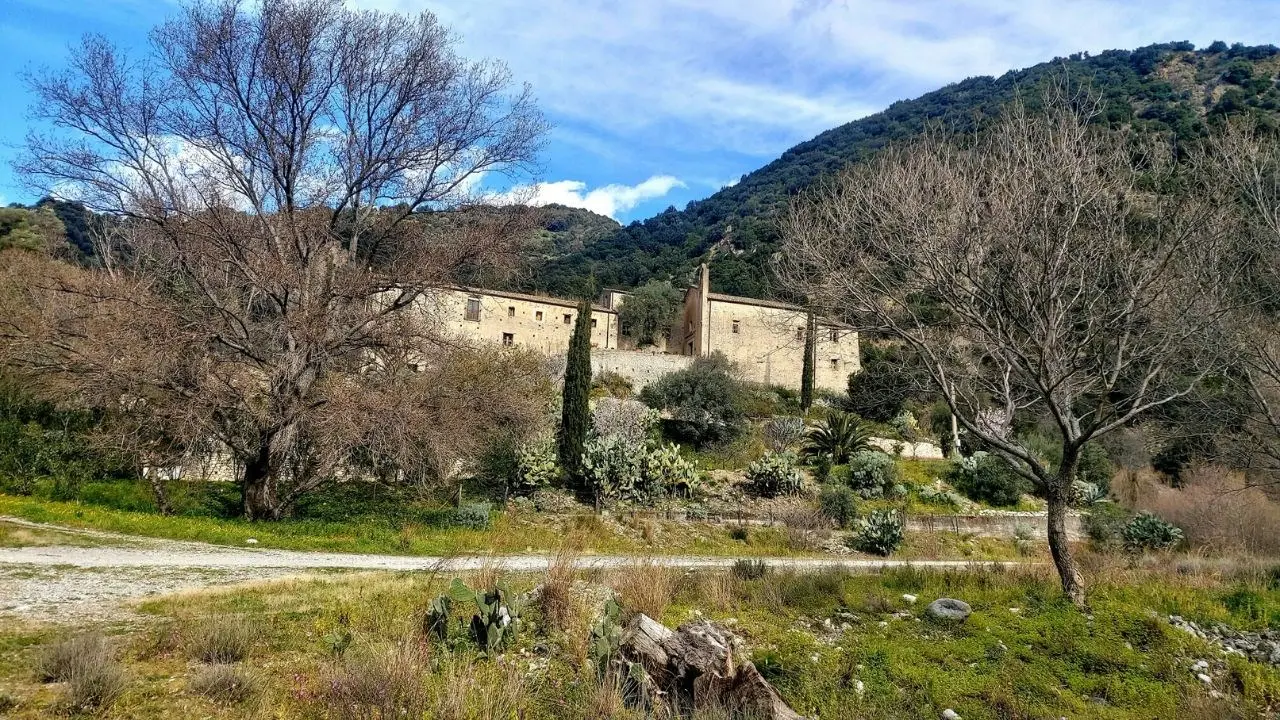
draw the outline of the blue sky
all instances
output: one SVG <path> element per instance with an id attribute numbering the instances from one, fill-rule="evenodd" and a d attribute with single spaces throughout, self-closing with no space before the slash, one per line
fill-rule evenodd
<path id="1" fill-rule="evenodd" d="M 1180 2 L 1176 0 L 934 0 L 490 0 L 354 0 L 357 5 L 395 11 L 432 10 L 461 36 L 463 55 L 505 61 L 518 81 L 529 81 L 553 128 L 535 198 L 583 206 L 627 222 L 707 196 L 817 133 L 968 76 L 999 74 L 1073 52 L 1125 48 L 1172 40 L 1190 40 L 1201 47 L 1216 39 L 1251 44 L 1280 43 L 1280 0 Z M 0 203 L 34 200 L 13 176 L 8 164 L 25 133 L 28 96 L 19 75 L 25 68 L 60 65 L 69 45 L 85 32 L 98 32 L 126 47 L 145 44 L 147 30 L 176 8 L 163 0 L 3 0 L 0 20 Z"/>

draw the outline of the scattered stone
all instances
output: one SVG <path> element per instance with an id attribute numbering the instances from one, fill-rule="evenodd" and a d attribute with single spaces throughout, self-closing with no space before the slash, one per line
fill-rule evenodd
<path id="1" fill-rule="evenodd" d="M 880 621 L 879 623 L 878 621 L 878 626 L 883 629 L 888 627 L 888 622 L 886 621 Z"/>
<path id="2" fill-rule="evenodd" d="M 902 599 L 908 603 L 913 604 L 917 602 L 918 596 L 911 594 L 903 594 Z"/>
<path id="3" fill-rule="evenodd" d="M 1196 676 L 1197 678 L 1207 685 L 1211 685 L 1213 681 L 1212 677 L 1204 673 L 1198 673 Z"/>
<path id="4" fill-rule="evenodd" d="M 1205 660 L 1202 659 L 1195 662 L 1192 666 L 1191 670 L 1196 673 L 1206 671 L 1209 667 L 1209 663 Z"/>
<path id="5" fill-rule="evenodd" d="M 865 686 L 863 680 L 857 680 L 854 686 L 855 694 L 860 697 L 864 694 L 865 690 Z"/>
<path id="6" fill-rule="evenodd" d="M 1280 667 L 1280 632 L 1269 629 L 1256 632 L 1240 631 L 1221 624 L 1202 626 L 1177 615 L 1169 615 L 1168 622 L 1179 630 L 1217 645 L 1223 652 L 1242 656 L 1252 661 Z M 1193 673 L 1207 669 L 1208 662 L 1201 660 L 1193 668 Z"/>
<path id="7" fill-rule="evenodd" d="M 1013 614 L 1017 615 L 1021 613 L 1021 608 L 1017 607 L 1012 607 L 1008 609 L 1011 614 Z"/>
<path id="8" fill-rule="evenodd" d="M 956 622 L 963 622 L 968 618 L 972 611 L 971 607 L 966 602 L 950 598 L 941 598 L 934 601 L 927 607 L 926 612 L 932 619 Z"/>
<path id="9" fill-rule="evenodd" d="M 259 541 L 255 538 L 248 538 L 245 542 L 250 545 L 254 545 L 258 544 Z"/>
<path id="10" fill-rule="evenodd" d="M 948 708 L 942 712 L 941 717 L 944 720 L 961 720 L 961 717 L 954 709 Z"/>

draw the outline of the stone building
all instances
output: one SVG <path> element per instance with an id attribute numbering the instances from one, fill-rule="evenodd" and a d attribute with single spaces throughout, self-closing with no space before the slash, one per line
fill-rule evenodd
<path id="1" fill-rule="evenodd" d="M 664 374 L 687 367 L 694 358 L 720 352 L 737 365 L 745 381 L 800 389 L 803 368 L 807 310 L 787 303 L 711 293 L 709 267 L 701 266 L 697 283 L 686 290 L 682 309 L 669 334 L 665 354 L 658 349 L 635 350 L 627 338 L 621 337 L 617 311 L 631 293 L 614 289 L 605 290 L 592 309 L 592 358 L 594 372 L 613 371 L 630 379 L 636 390 Z M 449 288 L 424 301 L 438 304 L 428 312 L 448 330 L 461 337 L 531 348 L 558 357 L 567 351 L 579 305 L 572 300 L 510 292 L 467 288 Z M 846 325 L 819 318 L 815 346 L 815 388 L 838 392 L 846 390 L 848 375 L 859 370 L 858 334 Z"/>
<path id="2" fill-rule="evenodd" d="M 567 352 L 580 304 L 571 300 L 510 292 L 469 288 L 452 288 L 433 296 L 429 302 L 440 303 L 440 307 L 433 308 L 433 317 L 442 320 L 445 328 L 462 337 L 530 348 L 552 355 L 560 355 Z M 615 310 L 593 304 L 591 344 L 593 348 L 615 349 L 619 346 L 617 314 Z"/>
<path id="3" fill-rule="evenodd" d="M 697 357 L 720 352 L 737 365 L 745 380 L 799 389 L 803 370 L 806 328 L 808 313 L 805 308 L 787 303 L 711 293 L 709 266 L 702 264 L 697 283 L 686 290 L 680 325 L 669 334 L 668 352 Z M 841 393 L 846 389 L 848 376 L 860 369 L 858 334 L 847 325 L 820 318 L 816 322 L 815 363 L 815 388 Z"/>

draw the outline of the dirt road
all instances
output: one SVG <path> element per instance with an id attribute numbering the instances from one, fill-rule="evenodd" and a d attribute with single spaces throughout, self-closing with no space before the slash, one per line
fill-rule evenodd
<path id="1" fill-rule="evenodd" d="M 54 622 L 98 619 L 116 612 L 125 601 L 175 591 L 302 574 L 339 571 L 422 571 L 460 572 L 496 565 L 510 571 L 541 571 L 550 562 L 546 555 L 427 557 L 306 552 L 213 546 L 199 543 L 140 538 L 96 531 L 48 526 L 0 516 L 1 523 L 93 540 L 91 546 L 52 545 L 0 548 L 0 612 Z M 766 558 L 771 566 L 807 570 L 836 566 L 866 571 L 905 565 L 944 568 L 966 568 L 973 564 L 967 561 L 929 561 L 865 560 L 841 558 Z M 582 556 L 577 563 L 584 568 L 610 568 L 646 561 L 682 568 L 708 568 L 732 566 L 737 557 L 651 556 Z"/>

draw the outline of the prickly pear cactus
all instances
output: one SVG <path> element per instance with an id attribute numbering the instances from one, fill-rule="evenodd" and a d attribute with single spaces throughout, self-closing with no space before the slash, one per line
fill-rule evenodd
<path id="1" fill-rule="evenodd" d="M 621 646 L 623 629 L 619 622 L 620 608 L 616 600 L 611 598 L 605 603 L 603 615 L 592 627 L 588 645 L 588 653 L 598 676 L 602 680 L 608 673 L 611 664 Z"/>

